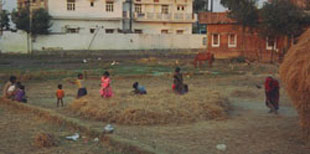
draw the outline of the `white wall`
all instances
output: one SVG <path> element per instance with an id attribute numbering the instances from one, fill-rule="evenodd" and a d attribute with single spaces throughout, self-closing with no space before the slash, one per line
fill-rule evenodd
<path id="1" fill-rule="evenodd" d="M 10 32 L 4 32 L 3 35 L 0 35 L 0 50 L 2 53 L 13 52 L 23 53 L 27 53 L 27 34 L 23 32 L 14 33 Z"/>
<path id="2" fill-rule="evenodd" d="M 137 22 L 133 23 L 133 30 L 138 29 L 142 29 L 144 34 L 161 34 L 161 30 L 162 30 L 166 29 L 170 31 L 168 32 L 175 35 L 177 30 L 182 30 L 185 32 L 182 34 L 192 34 L 192 24 L 172 23 L 158 23 L 140 22 Z"/>
<path id="3" fill-rule="evenodd" d="M 65 31 L 64 27 L 67 25 L 71 26 L 75 26 L 80 28 L 80 32 L 78 33 L 84 33 L 89 34 L 90 32 L 90 28 L 94 28 L 99 27 L 105 29 L 122 29 L 122 22 L 120 21 L 92 21 L 74 20 L 52 20 L 53 25 L 52 25 L 51 29 L 50 29 L 52 33 L 64 33 Z"/>
<path id="4" fill-rule="evenodd" d="M 88 50 L 90 45 L 90 50 L 154 50 L 187 49 L 200 49 L 207 48 L 203 44 L 203 38 L 207 36 L 203 35 L 194 35 L 190 34 L 186 35 L 166 34 L 167 35 L 153 34 L 106 34 L 100 31 L 94 39 L 94 34 L 62 34 L 42 36 L 38 36 L 33 43 L 33 49 L 38 51 L 45 50 Z M 27 49 L 27 38 L 25 33 L 17 33 L 5 32 L 3 36 L 0 39 L 0 49 L 3 52 L 19 52 L 26 53 Z M 91 43 L 92 39 L 94 41 Z"/>

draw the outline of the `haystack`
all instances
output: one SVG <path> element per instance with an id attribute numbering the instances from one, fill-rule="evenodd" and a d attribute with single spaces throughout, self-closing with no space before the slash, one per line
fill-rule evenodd
<path id="1" fill-rule="evenodd" d="M 56 141 L 53 135 L 46 133 L 41 133 L 43 132 L 36 134 L 34 142 L 34 145 L 40 148 L 47 147 L 52 147 L 57 145 L 56 142 Z"/>
<path id="2" fill-rule="evenodd" d="M 302 127 L 306 137 L 309 139 L 310 131 L 310 28 L 300 37 L 298 44 L 290 48 L 284 59 L 284 60 L 280 68 L 280 72 L 281 80 L 285 83 L 286 89 L 292 100 L 299 114 L 301 127 Z"/>
<path id="3" fill-rule="evenodd" d="M 80 99 L 75 100 L 70 107 L 71 110 L 85 117 L 105 122 L 130 125 L 143 125 L 166 124 L 175 124 L 188 123 L 218 118 L 222 118 L 226 117 L 229 107 L 228 100 L 220 96 L 218 92 L 212 91 L 199 91 L 202 89 L 195 89 L 188 94 L 183 96 L 178 95 L 164 91 L 154 92 L 144 96 L 136 96 L 128 94 L 116 94 L 116 96 L 108 100 L 95 95 L 90 95 Z"/>

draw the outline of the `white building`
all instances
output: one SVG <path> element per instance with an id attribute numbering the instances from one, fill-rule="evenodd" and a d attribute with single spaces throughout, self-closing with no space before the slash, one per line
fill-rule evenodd
<path id="1" fill-rule="evenodd" d="M 192 24 L 195 20 L 192 7 L 193 0 L 32 0 L 32 9 L 36 9 L 42 7 L 48 10 L 49 13 L 52 17 L 52 22 L 51 33 L 94 33 L 98 32 L 103 33 L 113 33 L 130 32 L 150 34 L 161 34 L 165 33 L 174 34 L 192 34 Z M 19 8 L 26 7 L 26 0 L 18 0 Z"/>
<path id="2" fill-rule="evenodd" d="M 122 29 L 122 4 L 123 4 L 122 0 L 48 0 L 48 13 L 52 16 L 53 20 L 53 24 L 51 30 L 52 33 L 94 33 L 98 30 L 102 30 L 108 33 L 114 33 Z"/>
<path id="3" fill-rule="evenodd" d="M 130 29 L 134 32 L 138 33 L 159 34 L 192 34 L 192 23 L 195 22 L 195 18 L 193 14 L 193 0 L 133 0 L 133 2 L 127 0 L 124 4 L 124 25 L 123 29 Z M 130 27 L 130 4 L 132 4 L 132 22 Z"/>

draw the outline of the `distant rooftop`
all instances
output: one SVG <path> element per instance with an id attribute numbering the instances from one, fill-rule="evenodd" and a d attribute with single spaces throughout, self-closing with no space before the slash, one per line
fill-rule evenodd
<path id="1" fill-rule="evenodd" d="M 235 23 L 237 22 L 233 20 L 227 16 L 228 14 L 228 12 L 216 12 L 218 13 L 210 12 L 201 12 L 200 14 L 199 12 L 198 19 L 200 24 L 230 24 Z"/>

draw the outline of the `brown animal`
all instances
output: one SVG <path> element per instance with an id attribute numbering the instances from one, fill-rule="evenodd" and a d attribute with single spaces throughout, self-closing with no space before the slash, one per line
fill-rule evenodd
<path id="1" fill-rule="evenodd" d="M 204 61 L 208 61 L 209 67 L 212 67 L 212 65 L 215 59 L 214 56 L 215 55 L 209 52 L 201 52 L 203 53 L 198 53 L 196 56 L 194 60 L 194 65 L 196 69 L 197 67 L 197 63 L 199 66 L 200 68 L 201 66 L 201 65 Z"/>

